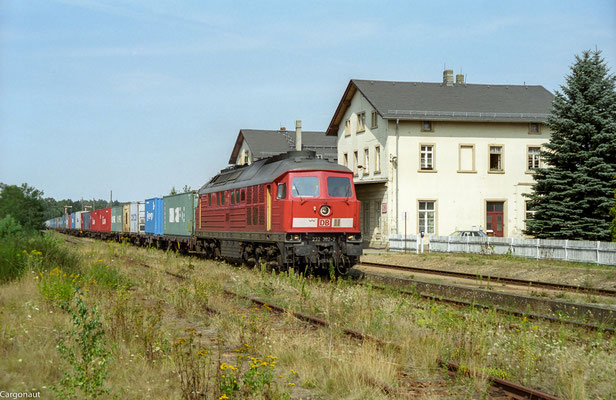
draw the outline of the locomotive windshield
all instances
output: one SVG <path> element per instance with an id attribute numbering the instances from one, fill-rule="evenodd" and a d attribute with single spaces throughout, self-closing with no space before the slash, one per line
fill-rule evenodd
<path id="1" fill-rule="evenodd" d="M 308 177 L 300 176 L 298 177 L 294 177 L 292 181 L 292 193 L 294 197 L 298 197 L 302 198 L 307 197 L 319 197 L 319 182 L 318 177 Z"/>
<path id="2" fill-rule="evenodd" d="M 327 178 L 328 193 L 329 197 L 351 197 L 352 195 L 351 183 L 349 178 L 345 177 L 339 177 L 331 176 Z"/>

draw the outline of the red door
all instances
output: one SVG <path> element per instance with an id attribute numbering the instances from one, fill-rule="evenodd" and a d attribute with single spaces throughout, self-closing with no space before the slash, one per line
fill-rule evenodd
<path id="1" fill-rule="evenodd" d="M 503 237 L 505 229 L 504 228 L 504 202 L 487 202 L 486 210 L 486 229 L 493 231 L 492 236 L 499 237 Z"/>

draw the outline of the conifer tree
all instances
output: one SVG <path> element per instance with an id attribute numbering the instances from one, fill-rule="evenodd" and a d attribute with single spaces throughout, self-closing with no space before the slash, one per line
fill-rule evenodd
<path id="1" fill-rule="evenodd" d="M 557 91 L 552 112 L 545 125 L 551 129 L 551 138 L 540 154 L 546 165 L 536 170 L 533 192 L 528 195 L 534 216 L 527 221 L 526 233 L 541 238 L 611 241 L 611 223 L 610 210 L 612 206 L 616 187 L 616 101 L 615 78 L 600 55 L 600 50 L 588 50 L 577 56 L 570 73 L 566 78 L 566 85 L 561 87 L 562 92 Z"/>

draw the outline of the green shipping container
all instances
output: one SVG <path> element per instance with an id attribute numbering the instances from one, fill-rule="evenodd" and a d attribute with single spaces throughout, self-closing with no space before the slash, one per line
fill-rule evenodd
<path id="1" fill-rule="evenodd" d="M 111 208 L 111 232 L 122 232 L 123 228 L 123 221 L 122 217 L 123 211 L 123 207 L 121 206 L 116 206 Z"/>
<path id="2" fill-rule="evenodd" d="M 194 232 L 195 216 L 195 209 L 197 208 L 198 196 L 195 192 L 189 192 L 180 194 L 167 196 L 163 197 L 163 235 L 174 236 L 190 236 Z"/>

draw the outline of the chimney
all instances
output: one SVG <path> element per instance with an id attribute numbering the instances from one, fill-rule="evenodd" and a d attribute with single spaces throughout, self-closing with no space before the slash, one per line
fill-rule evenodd
<path id="1" fill-rule="evenodd" d="M 454 83 L 453 78 L 453 72 L 455 72 L 451 69 L 445 69 L 443 73 L 443 83 L 447 85 L 448 86 L 453 86 Z"/>
<path id="2" fill-rule="evenodd" d="M 282 126 L 284 127 L 280 127 L 280 131 L 286 131 L 286 127 Z"/>
<path id="3" fill-rule="evenodd" d="M 464 75 L 462 74 L 456 74 L 456 84 L 464 84 Z"/>
<path id="4" fill-rule="evenodd" d="M 302 149 L 302 143 L 301 124 L 301 120 L 296 120 L 296 149 L 297 151 L 301 151 Z"/>

